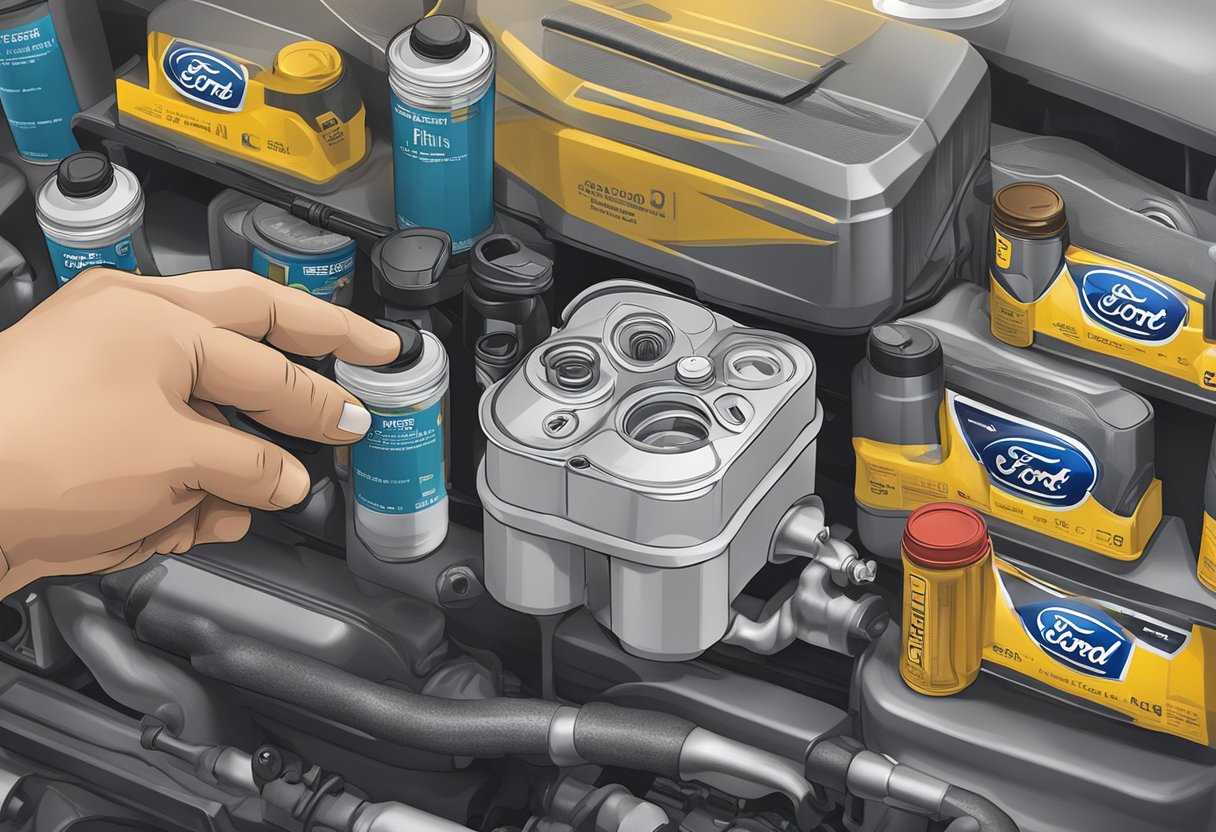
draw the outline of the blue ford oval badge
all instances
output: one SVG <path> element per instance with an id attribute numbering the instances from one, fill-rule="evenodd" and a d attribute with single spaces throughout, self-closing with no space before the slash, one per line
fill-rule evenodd
<path id="1" fill-rule="evenodd" d="M 1074 599 L 1059 598 L 1017 606 L 1016 611 L 1028 634 L 1047 654 L 1070 668 L 1092 676 L 1122 681 L 1132 658 L 1135 641 L 1110 615 L 1097 608 Z"/>
<path id="2" fill-rule="evenodd" d="M 174 41 L 165 52 L 162 61 L 162 69 L 167 79 L 177 92 L 191 101 L 225 112 L 239 112 L 243 107 L 248 81 L 248 72 L 244 65 L 228 57 L 201 46 Z"/>
<path id="3" fill-rule="evenodd" d="M 1164 344 L 1173 339 L 1188 319 L 1188 304 L 1173 289 L 1154 279 L 1128 270 L 1114 267 L 1069 267 L 1078 287 L 1082 309 L 1087 318 L 1110 332 L 1138 341 L 1151 344 Z"/>
<path id="4" fill-rule="evenodd" d="M 1097 483 L 1098 466 L 1091 452 L 1081 443 L 1050 428 L 1036 424 L 951 392 L 951 408 L 957 426 L 972 454 L 987 471 L 991 484 L 1005 492 L 1045 506 L 1061 509 L 1071 508 L 1083 502 Z"/>

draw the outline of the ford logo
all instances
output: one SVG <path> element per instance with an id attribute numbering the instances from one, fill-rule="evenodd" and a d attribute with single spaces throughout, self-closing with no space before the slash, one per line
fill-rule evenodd
<path id="1" fill-rule="evenodd" d="M 165 52 L 162 61 L 162 68 L 166 78 L 178 93 L 189 100 L 225 112 L 239 112 L 243 107 L 248 80 L 248 72 L 244 66 L 230 58 L 202 47 L 175 41 Z"/>
<path id="2" fill-rule="evenodd" d="M 1111 267 L 1091 267 L 1083 270 L 1080 276 L 1079 289 L 1082 308 L 1087 318 L 1115 334 L 1150 344 L 1164 344 L 1173 339 L 1188 319 L 1188 304 L 1173 290 L 1159 281 L 1127 270 Z"/>
<path id="3" fill-rule="evenodd" d="M 984 467 L 992 485 L 1003 491 L 1039 504 L 1061 509 L 1070 508 L 1083 502 L 1097 483 L 1098 467 L 1091 452 L 1082 444 L 1054 430 L 1011 415 L 959 395 L 952 395 L 952 409 L 955 422 L 973 455 Z"/>
<path id="4" fill-rule="evenodd" d="M 1124 678 L 1134 652 L 1135 640 L 1112 618 L 1102 610 L 1072 599 L 1054 599 L 1016 607 L 1016 611 L 1030 637 L 1051 657 L 1070 668 L 1092 676 L 1120 681 Z"/>

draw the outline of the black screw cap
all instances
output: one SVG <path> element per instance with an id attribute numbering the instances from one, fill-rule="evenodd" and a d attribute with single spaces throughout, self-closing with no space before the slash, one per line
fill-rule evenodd
<path id="1" fill-rule="evenodd" d="M 56 183 L 59 191 L 64 195 L 71 198 L 80 199 L 96 196 L 105 192 L 114 181 L 114 171 L 112 163 L 104 154 L 93 151 L 81 151 L 66 158 L 57 166 Z"/>
<path id="2" fill-rule="evenodd" d="M 410 47 L 416 54 L 432 60 L 445 61 L 453 59 L 464 53 L 471 43 L 471 36 L 467 25 L 458 18 L 446 15 L 433 15 L 424 18 L 415 25 L 410 36 Z"/>
<path id="3" fill-rule="evenodd" d="M 867 356 L 870 362 L 878 371 L 890 376 L 908 378 L 926 375 L 941 367 L 943 362 L 943 351 L 939 340 L 935 334 L 924 328 L 910 324 L 897 323 L 877 325 L 871 329 L 867 344 Z"/>

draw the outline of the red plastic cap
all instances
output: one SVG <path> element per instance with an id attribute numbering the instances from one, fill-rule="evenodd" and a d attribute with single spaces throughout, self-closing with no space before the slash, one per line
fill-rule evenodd
<path id="1" fill-rule="evenodd" d="M 980 560 L 990 551 L 991 545 L 986 524 L 982 516 L 971 508 L 958 504 L 941 502 L 924 505 L 911 514 L 905 527 L 902 543 L 905 553 L 913 563 L 926 568 L 956 568 L 968 566 Z"/>

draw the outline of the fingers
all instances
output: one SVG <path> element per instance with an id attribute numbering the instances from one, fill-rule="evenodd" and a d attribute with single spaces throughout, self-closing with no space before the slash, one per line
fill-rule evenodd
<path id="1" fill-rule="evenodd" d="M 270 510 L 288 508 L 302 501 L 310 490 L 310 477 L 300 462 L 277 446 L 246 433 L 199 418 L 189 438 L 193 461 L 193 481 L 185 483 L 187 487 L 205 492 L 233 505 Z M 234 520 L 227 520 L 219 527 L 223 531 L 229 531 Z"/>
<path id="2" fill-rule="evenodd" d="M 154 554 L 183 554 L 198 545 L 222 542 L 234 542 L 244 537 L 250 527 L 251 515 L 248 509 L 227 502 L 209 494 L 194 508 L 163 529 L 145 538 L 134 558 L 141 556 L 145 558 Z"/>
<path id="3" fill-rule="evenodd" d="M 194 387 L 195 397 L 217 404 L 235 406 L 269 428 L 298 437 L 333 444 L 348 444 L 361 438 L 371 425 L 371 415 L 357 400 L 334 382 L 291 361 L 277 351 L 228 330 L 216 329 L 203 334 L 199 342 L 197 375 Z"/>
<path id="4" fill-rule="evenodd" d="M 367 365 L 383 364 L 396 359 L 400 349 L 400 340 L 397 335 L 340 306 L 312 297 L 308 293 L 276 283 L 247 271 L 234 269 L 143 280 L 137 284 L 139 289 L 162 297 L 205 318 L 215 325 L 256 340 L 265 340 L 282 350 L 299 355 L 320 356 L 332 353 L 346 362 Z"/>
<path id="5" fill-rule="evenodd" d="M 136 566 L 155 554 L 180 554 L 188 551 L 197 545 L 238 541 L 247 533 L 251 522 L 251 515 L 248 509 L 228 503 L 208 494 L 199 504 L 165 528 L 148 536 L 136 546 L 108 554 L 122 559 L 110 566 L 96 570 L 98 574 L 107 574 Z"/>
<path id="6" fill-rule="evenodd" d="M 200 415 L 212 421 L 225 425 L 230 424 L 224 415 L 216 405 L 208 401 L 192 398 L 188 403 L 191 408 Z"/>

